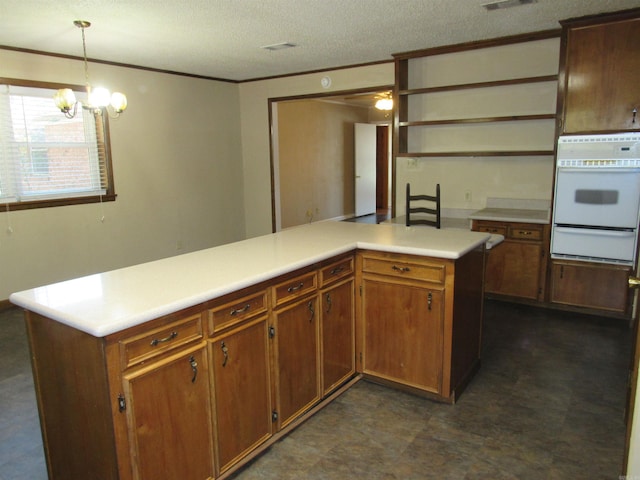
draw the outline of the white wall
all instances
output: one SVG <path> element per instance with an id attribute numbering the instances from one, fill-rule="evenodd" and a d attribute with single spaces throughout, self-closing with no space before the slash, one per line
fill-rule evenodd
<path id="1" fill-rule="evenodd" d="M 130 106 L 120 118 L 110 123 L 112 155 L 117 200 L 113 202 L 18 211 L 6 213 L 4 205 L 0 205 L 0 300 L 7 299 L 12 292 L 83 275 L 117 268 L 238 240 L 244 238 L 243 178 L 241 157 L 238 86 L 234 84 L 90 63 L 89 71 L 93 85 L 101 84 L 127 93 Z M 3 77 L 78 84 L 84 83 L 83 62 L 24 53 L 0 50 Z M 168 285 L 180 279 L 167 279 Z"/>

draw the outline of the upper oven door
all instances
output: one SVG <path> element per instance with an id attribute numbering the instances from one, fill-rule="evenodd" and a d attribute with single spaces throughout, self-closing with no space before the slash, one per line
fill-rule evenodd
<path id="1" fill-rule="evenodd" d="M 554 204 L 554 224 L 637 229 L 640 201 L 640 168 L 571 168 L 559 167 L 557 171 L 555 199 Z"/>

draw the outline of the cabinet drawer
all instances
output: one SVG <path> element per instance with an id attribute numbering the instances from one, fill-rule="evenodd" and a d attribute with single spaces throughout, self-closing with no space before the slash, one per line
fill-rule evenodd
<path id="1" fill-rule="evenodd" d="M 122 362 L 125 369 L 154 357 L 199 340 L 203 339 L 202 317 L 201 313 L 179 321 L 124 340 L 120 341 L 120 346 Z"/>
<path id="2" fill-rule="evenodd" d="M 542 240 L 543 234 L 543 226 L 517 225 L 509 225 L 508 230 L 507 237 L 511 239 L 521 240 L 525 240 L 538 241 Z"/>
<path id="3" fill-rule="evenodd" d="M 278 284 L 273 288 L 275 304 L 276 307 L 292 300 L 313 292 L 317 290 L 317 276 L 315 271 L 313 271 L 308 273 L 294 277 Z"/>
<path id="4" fill-rule="evenodd" d="M 445 265 L 437 264 L 420 263 L 402 259 L 382 258 L 369 257 L 365 256 L 363 259 L 363 272 L 395 277 L 437 283 L 444 283 L 445 277 Z"/>
<path id="5" fill-rule="evenodd" d="M 478 224 L 477 228 L 476 230 L 480 232 L 486 233 L 497 234 L 501 235 L 506 236 L 507 232 L 506 226 L 502 225 L 494 225 Z"/>
<path id="6" fill-rule="evenodd" d="M 353 274 L 354 270 L 354 262 L 353 257 L 348 257 L 321 268 L 320 273 L 320 284 L 323 288 L 326 285 Z"/>
<path id="7" fill-rule="evenodd" d="M 215 333 L 248 319 L 254 317 L 267 311 L 267 290 L 263 290 L 237 299 L 230 298 L 219 306 L 213 308 L 209 310 L 209 332 Z"/>

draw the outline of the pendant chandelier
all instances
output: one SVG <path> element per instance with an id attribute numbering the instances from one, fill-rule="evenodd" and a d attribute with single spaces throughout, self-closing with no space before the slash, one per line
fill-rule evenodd
<path id="1" fill-rule="evenodd" d="M 55 104 L 67 118 L 73 118 L 77 111 L 78 103 L 83 108 L 90 110 L 97 114 L 101 114 L 105 111 L 113 117 L 116 117 L 127 108 L 127 98 L 123 93 L 115 92 L 112 94 L 105 88 L 99 87 L 93 88 L 90 84 L 89 80 L 88 63 L 86 51 L 85 29 L 90 27 L 91 23 L 84 20 L 74 20 L 74 25 L 82 30 L 83 53 L 87 98 L 87 102 L 81 102 L 77 100 L 73 91 L 69 88 L 59 89 L 54 96 L 54 100 Z"/>

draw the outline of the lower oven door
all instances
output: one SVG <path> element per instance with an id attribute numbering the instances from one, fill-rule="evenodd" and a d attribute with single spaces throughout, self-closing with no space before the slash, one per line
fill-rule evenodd
<path id="1" fill-rule="evenodd" d="M 635 231 L 624 231 L 567 227 L 555 226 L 552 231 L 551 248 L 551 258 L 562 258 L 620 264 L 633 265 L 635 257 L 637 235 Z"/>

